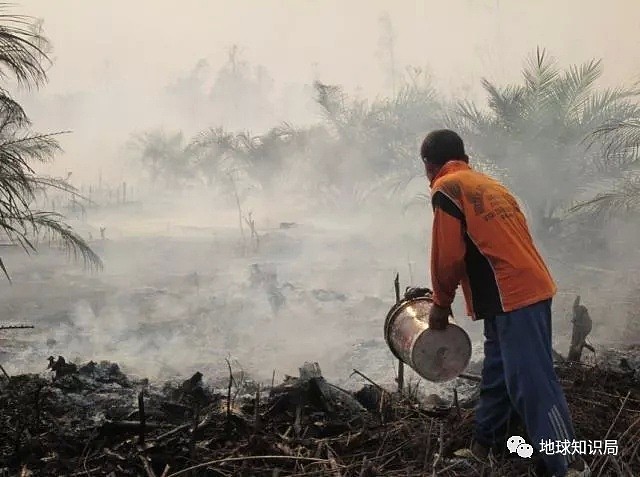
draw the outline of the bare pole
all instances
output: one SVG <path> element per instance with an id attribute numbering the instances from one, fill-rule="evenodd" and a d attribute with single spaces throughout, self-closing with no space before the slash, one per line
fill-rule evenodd
<path id="1" fill-rule="evenodd" d="M 398 392 L 402 395 L 404 384 L 404 364 L 402 360 L 398 358 L 398 375 L 397 380 L 398 388 Z M 397 273 L 394 282 L 396 304 L 400 303 L 400 294 L 399 277 L 399 273 Z"/>
<path id="2" fill-rule="evenodd" d="M 233 188 L 234 195 L 238 211 L 238 215 L 239 225 L 242 241 L 243 253 L 244 255 L 244 250 L 246 243 L 245 234 L 243 224 L 243 216 L 241 204 L 237 186 L 236 181 L 231 172 L 228 176 Z"/>
<path id="3" fill-rule="evenodd" d="M 21 329 L 32 329 L 35 327 L 32 325 L 4 325 L 0 326 L 0 331 L 6 330 Z"/>

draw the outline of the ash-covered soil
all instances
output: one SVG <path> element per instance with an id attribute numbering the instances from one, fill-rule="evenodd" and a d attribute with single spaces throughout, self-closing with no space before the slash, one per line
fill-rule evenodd
<path id="1" fill-rule="evenodd" d="M 453 476 L 492 475 L 527 476 L 534 475 L 540 460 L 514 458 L 502 448 L 496 450 L 490 466 L 461 460 L 452 452 L 470 442 L 475 392 L 457 402 L 406 388 L 404 397 L 359 379 L 357 393 L 347 392 L 324 378 L 316 364 L 306 362 L 297 375 L 288 377 L 281 383 L 260 383 L 229 365 L 227 376 L 208 376 L 206 385 L 200 372 L 190 378 L 162 384 L 126 376 L 115 362 L 90 362 L 77 366 L 52 359 L 52 375 L 23 375 L 0 379 L 0 471 L 3 475 L 60 476 L 110 476 L 285 476 L 405 476 L 434 475 Z M 608 354 L 608 362 L 599 366 L 559 365 L 558 373 L 570 404 L 578 440 L 616 440 L 616 454 L 593 453 L 583 456 L 598 476 L 638 475 L 640 471 L 640 421 L 640 349 Z M 463 384 L 459 378 L 450 384 L 459 389 Z M 516 424 L 512 432 L 526 436 Z"/>
<path id="2" fill-rule="evenodd" d="M 274 224 L 261 230 L 260 247 L 241 246 L 236 228 L 177 227 L 125 233 L 109 227 L 106 239 L 91 242 L 106 264 L 103 272 L 89 273 L 56 251 L 42 248 L 40 254 L 29 258 L 14 247 L 3 248 L 2 257 L 14 281 L 0 289 L 1 324 L 33 324 L 35 329 L 0 331 L 0 363 L 12 378 L 0 384 L 3 431 L 2 465 L 12 473 L 24 467 L 36 475 L 157 475 L 168 475 L 213 460 L 219 463 L 201 467 L 195 475 L 271 475 L 277 467 L 285 475 L 422 475 L 436 466 L 443 475 L 476 475 L 477 470 L 451 459 L 451 449 L 464 443 L 471 431 L 472 410 L 464 407 L 475 399 L 475 383 L 460 379 L 440 385 L 424 382 L 407 369 L 407 385 L 415 399 L 385 398 L 352 422 L 352 409 L 340 402 L 328 405 L 316 387 L 299 411 L 298 392 L 290 399 L 271 389 L 288 375 L 297 376 L 302 362 L 319 362 L 328 383 L 353 392 L 366 383 L 352 372 L 355 368 L 388 391 L 395 390 L 396 363 L 383 340 L 383 321 L 394 300 L 393 279 L 399 271 L 402 285 L 426 284 L 427 264 L 421 260 L 426 251 L 422 238 L 361 224 Z M 591 461 L 613 475 L 617 468 L 638 470 L 637 423 L 638 403 L 637 386 L 638 352 L 611 341 L 612 331 L 625 331 L 604 317 L 600 301 L 592 309 L 589 289 L 582 298 L 593 311 L 594 331 L 590 339 L 597 353 L 584 352 L 585 368 L 565 368 L 562 375 L 581 438 L 603 439 L 607 433 L 621 440 L 621 457 Z M 554 331 L 556 349 L 565 355 L 571 326 L 567 314 L 578 290 L 561 291 L 555 301 Z M 482 353 L 482 324 L 469 321 L 459 302 L 453 310 L 475 345 L 469 373 L 478 373 Z M 75 363 L 78 373 L 52 382 L 46 367 L 49 356 Z M 529 467 L 510 460 L 497 466 L 506 475 L 525 475 Z M 202 372 L 195 396 L 181 389 L 184 379 Z M 441 409 L 424 409 L 431 393 L 443 399 Z M 141 445 L 139 397 L 144 401 L 146 425 Z M 454 390 L 463 404 L 459 413 L 453 404 Z M 228 361 L 234 377 L 228 399 Z M 255 402 L 258 388 L 260 397 L 257 416 Z M 371 389 L 363 400 L 371 404 Z"/>
<path id="3" fill-rule="evenodd" d="M 394 383 L 396 364 L 383 339 L 383 321 L 394 301 L 393 280 L 399 270 L 403 287 L 415 281 L 424 284 L 426 264 L 412 263 L 410 271 L 405 251 L 389 249 L 382 241 L 344 230 L 329 229 L 303 224 L 276 225 L 262 233 L 258 251 L 249 246 L 240 251 L 237 229 L 177 229 L 161 234 L 121 235 L 91 242 L 106 264 L 103 272 L 91 273 L 69 262 L 56 251 L 43 248 L 40 254 L 29 258 L 13 247 L 2 252 L 13 281 L 0 289 L 0 309 L 3 324 L 32 323 L 36 329 L 0 332 L 0 361 L 10 373 L 41 372 L 48 356 L 63 355 L 72 361 L 107 360 L 121 362 L 128 373 L 162 380 L 198 370 L 210 376 L 224 371 L 226 357 L 257 378 L 270 379 L 275 370 L 277 378 L 296 371 L 296 364 L 310 360 L 322 362 L 327 377 L 340 384 L 346 384 L 353 368 L 360 369 L 381 383 Z M 460 321 L 478 343 L 481 327 L 462 317 Z M 425 248 L 416 240 L 415 247 Z"/>
<path id="4" fill-rule="evenodd" d="M 0 289 L 0 324 L 33 324 L 35 329 L 0 332 L 0 361 L 10 374 L 42 371 L 48 357 L 62 355 L 71 361 L 108 360 L 120 362 L 127 373 L 157 379 L 168 379 L 201 370 L 208 376 L 224 373 L 226 358 L 256 378 L 266 380 L 297 372 L 296 363 L 312 360 L 322 362 L 325 375 L 335 383 L 348 387 L 351 371 L 357 368 L 381 383 L 393 386 L 397 365 L 383 338 L 383 321 L 394 300 L 393 279 L 399 271 L 402 286 L 427 283 L 427 264 L 419 259 L 427 252 L 421 237 L 379 229 L 370 224 L 321 222 L 317 223 L 274 223 L 260 231 L 260 247 L 254 248 L 248 240 L 242 249 L 237 228 L 212 228 L 139 222 L 137 229 L 129 222 L 125 231 L 109 224 L 105 240 L 93 240 L 92 245 L 105 261 L 105 270 L 91 273 L 66 259 L 60 252 L 42 247 L 38 255 L 28 257 L 14 246 L 2 249 L 2 257 L 14 280 Z M 557 350 L 565 355 L 571 326 L 567 314 L 575 294 L 561 292 L 555 300 L 554 331 Z M 591 342 L 599 353 L 612 345 L 608 334 L 621 328 L 606 321 L 596 307 Z M 454 309 L 460 325 L 467 330 L 474 344 L 473 362 L 480 361 L 482 354 L 482 324 L 469 321 L 459 300 Z M 451 387 L 422 383 L 431 392 L 451 394 Z M 408 380 L 420 381 L 409 369 Z M 582 299 L 591 307 L 589 291 Z M 586 351 L 585 360 L 592 361 L 594 357 Z"/>

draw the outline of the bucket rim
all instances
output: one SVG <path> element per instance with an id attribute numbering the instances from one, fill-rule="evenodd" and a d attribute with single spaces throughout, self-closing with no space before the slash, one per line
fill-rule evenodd
<path id="1" fill-rule="evenodd" d="M 430 378 L 425 376 L 416 369 L 412 367 L 416 373 L 424 379 L 430 382 L 437 383 L 442 383 L 451 381 L 457 378 L 468 367 L 471 360 L 472 355 L 473 351 L 473 345 L 471 339 L 469 335 L 463 327 L 455 323 L 449 322 L 446 328 L 456 328 L 463 333 L 460 334 L 465 338 L 467 343 L 468 355 L 464 366 L 457 376 L 447 379 L 440 379 L 434 380 Z M 411 358 L 413 362 L 413 353 Z M 426 333 L 430 330 L 425 330 Z"/>
<path id="2" fill-rule="evenodd" d="M 428 296 L 423 296 L 410 299 L 404 299 L 394 304 L 387 314 L 384 325 L 384 336 L 386 344 L 396 358 L 404 362 L 392 345 L 389 337 L 390 333 L 391 324 L 393 321 L 401 311 L 403 309 L 410 304 L 421 301 L 426 301 L 433 304 L 433 299 Z"/>

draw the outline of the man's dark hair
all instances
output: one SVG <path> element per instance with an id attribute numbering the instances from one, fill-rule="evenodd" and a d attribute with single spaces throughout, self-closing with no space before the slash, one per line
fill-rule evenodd
<path id="1" fill-rule="evenodd" d="M 441 165 L 451 160 L 463 160 L 468 161 L 468 157 L 465 153 L 464 144 L 460 136 L 452 130 L 444 129 L 431 131 L 423 141 L 421 149 L 421 156 L 424 162 L 437 165 Z"/>

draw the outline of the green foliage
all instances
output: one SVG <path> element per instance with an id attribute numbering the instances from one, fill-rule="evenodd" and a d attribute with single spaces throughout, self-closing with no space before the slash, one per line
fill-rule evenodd
<path id="1" fill-rule="evenodd" d="M 395 96 L 370 102 L 349 98 L 340 87 L 315 82 L 316 100 L 324 119 L 321 123 L 300 129 L 285 123 L 260 135 L 253 135 L 249 132 L 231 132 L 221 127 L 207 129 L 188 142 L 184 143 L 181 134 L 152 131 L 134 137 L 131 142 L 140 161 L 152 180 L 166 180 L 201 181 L 211 187 L 229 187 L 229 177 L 243 181 L 268 193 L 283 187 L 297 186 L 309 196 L 318 196 L 323 204 L 363 205 L 366 196 L 385 191 L 390 185 L 406 183 L 423 172 L 417 154 L 418 143 L 425 131 L 437 125 L 441 107 L 434 91 L 419 70 L 413 70 L 412 76 Z"/>
<path id="2" fill-rule="evenodd" d="M 608 219 L 614 216 L 622 216 L 632 214 L 638 214 L 640 211 L 640 176 L 636 173 L 631 173 L 626 176 L 615 184 L 607 191 L 598 193 L 595 197 L 581 202 L 573 206 L 569 212 L 579 212 L 587 215 L 594 219 Z"/>
<path id="3" fill-rule="evenodd" d="M 30 122 L 24 110 L 5 90 L 0 88 L 0 228 L 10 240 L 19 243 L 26 252 L 37 250 L 32 240 L 45 230 L 59 239 L 68 252 L 83 258 L 86 264 L 99 268 L 103 266 L 99 258 L 82 238 L 73 232 L 58 214 L 33 210 L 36 194 L 49 188 L 54 188 L 77 195 L 77 191 L 66 181 L 37 175 L 32 167 L 32 163 L 49 161 L 60 148 L 53 134 L 39 134 L 31 131 Z M 46 81 L 46 72 L 43 65 L 47 62 L 47 42 L 28 17 L 4 14 L 0 18 L 0 75 L 6 78 L 13 75 L 24 86 L 38 86 Z M 9 278 L 4 265 L 0 260 L 0 267 Z M 1 3 L 0 10 L 6 10 L 6 5 Z"/>
<path id="4" fill-rule="evenodd" d="M 482 110 L 472 103 L 460 102 L 448 119 L 450 126 L 460 131 L 467 140 L 471 154 L 494 164 L 507 172 L 508 181 L 533 211 L 535 224 L 539 231 L 546 231 L 558 220 L 566 206 L 575 196 L 579 186 L 588 178 L 592 178 L 596 175 L 618 172 L 628 166 L 628 162 L 601 161 L 608 145 L 596 136 L 588 144 L 584 142 L 592 132 L 606 123 L 625 123 L 638 115 L 638 106 L 632 101 L 638 91 L 623 89 L 596 89 L 596 82 L 603 72 L 601 62 L 595 60 L 563 69 L 541 49 L 529 58 L 523 72 L 523 83 L 499 87 L 485 79 L 481 82 L 488 98 L 488 110 Z"/>
<path id="5" fill-rule="evenodd" d="M 128 145 L 130 149 L 136 152 L 137 159 L 148 173 L 152 183 L 156 185 L 161 178 L 164 186 L 175 189 L 183 185 L 193 177 L 193 171 L 190 151 L 189 151 L 181 132 L 168 133 L 161 129 L 157 129 L 133 136 Z"/>
<path id="6" fill-rule="evenodd" d="M 599 128 L 592 134 L 591 139 L 603 141 L 603 154 L 601 160 L 604 167 L 614 168 L 621 171 L 620 178 L 611 185 L 607 190 L 598 192 L 595 196 L 590 199 L 582 201 L 572 207 L 569 211 L 597 220 L 607 220 L 615 216 L 623 217 L 640 214 L 640 176 L 636 167 L 638 162 L 640 149 L 640 116 L 623 121 L 610 122 Z"/>
<path id="7" fill-rule="evenodd" d="M 604 168 L 623 169 L 637 165 L 640 158 L 640 119 L 639 110 L 632 111 L 637 115 L 622 119 L 615 119 L 609 121 L 594 132 L 591 137 L 592 141 L 600 141 L 603 145 L 602 163 Z"/>
<path id="8" fill-rule="evenodd" d="M 637 166 L 640 159 L 640 110 L 636 103 L 629 106 L 629 113 L 624 117 L 614 117 L 607 120 L 588 137 L 588 145 L 600 144 L 600 152 L 599 163 L 600 169 L 615 172 L 614 176 L 617 180 L 604 191 L 599 191 L 592 198 L 580 202 L 572 207 L 570 211 L 593 220 L 607 220 L 615 216 L 626 217 L 640 213 L 640 177 Z"/>
<path id="9" fill-rule="evenodd" d="M 329 179 L 333 185 L 348 189 L 358 182 L 379 182 L 383 177 L 388 188 L 400 190 L 415 178 L 425 174 L 418 158 L 419 145 L 425 132 L 441 125 L 442 106 L 435 92 L 418 70 L 411 79 L 404 84 L 394 96 L 369 102 L 362 100 L 348 100 L 341 88 L 320 83 L 315 84 L 317 102 L 321 107 L 334 139 L 327 149 L 328 157 L 324 158 L 324 162 L 333 159 L 328 165 L 334 173 Z"/>
<path id="10" fill-rule="evenodd" d="M 45 65 L 49 60 L 46 53 L 49 42 L 38 32 L 37 24 L 31 17 L 6 13 L 12 5 L 0 2 L 0 75 L 4 78 L 15 77 L 22 86 L 42 85 L 46 80 L 46 72 Z"/>
<path id="11" fill-rule="evenodd" d="M 238 163 L 239 159 L 238 151 L 240 146 L 240 142 L 236 134 L 226 131 L 220 127 L 210 129 L 201 133 L 193 139 L 190 144 L 189 150 L 193 155 L 196 167 L 208 186 L 212 186 L 220 176 L 228 174 L 237 170 L 242 165 Z"/>
<path id="12" fill-rule="evenodd" d="M 487 99 L 486 108 L 463 100 L 446 110 L 422 69 L 410 68 L 393 95 L 369 101 L 351 97 L 339 86 L 316 82 L 314 86 L 316 102 L 322 115 L 322 122 L 302 129 L 285 123 L 258 136 L 247 132 L 233 132 L 221 127 L 207 129 L 188 142 L 178 133 L 149 132 L 134 140 L 144 167 L 155 180 L 162 178 L 164 185 L 180 186 L 191 181 L 201 181 L 212 187 L 237 187 L 240 181 L 269 193 L 296 187 L 308 197 L 321 198 L 321 203 L 332 207 L 363 206 L 373 197 L 384 198 L 407 190 L 414 179 L 425 177 L 418 155 L 419 145 L 426 132 L 445 125 L 459 131 L 464 138 L 475 166 L 507 182 L 522 201 L 539 233 L 555 234 L 567 208 L 582 192 L 586 184 L 600 184 L 605 179 L 617 178 L 620 185 L 606 193 L 600 188 L 588 205 L 619 210 L 630 208 L 634 180 L 628 176 L 638 162 L 640 129 L 637 88 L 597 88 L 597 82 L 604 70 L 599 59 L 563 68 L 543 50 L 538 49 L 526 60 L 520 83 L 501 86 L 484 79 L 482 83 Z M 218 86 L 231 83 L 240 77 L 247 81 L 251 78 L 249 65 L 240 60 L 236 49 L 231 49 L 227 63 L 217 75 Z M 424 194 L 409 202 L 407 206 L 428 202 L 428 195 Z"/>

